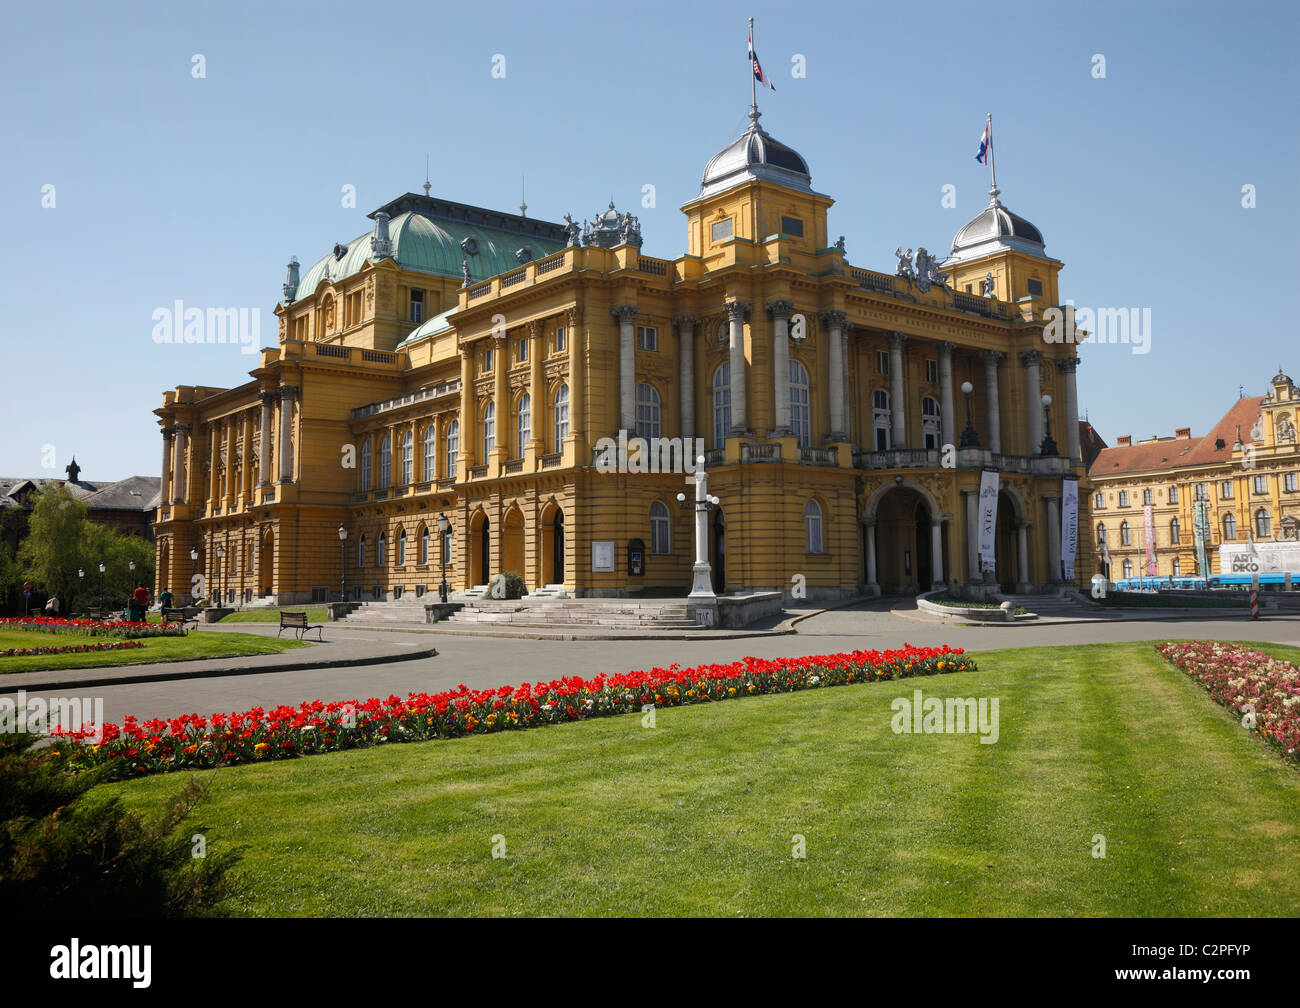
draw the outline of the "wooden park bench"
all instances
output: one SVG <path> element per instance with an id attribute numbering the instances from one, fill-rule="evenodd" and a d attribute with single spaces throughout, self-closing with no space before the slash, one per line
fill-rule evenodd
<path id="1" fill-rule="evenodd" d="M 103 622 L 104 618 L 104 611 L 99 608 L 90 608 L 87 612 L 86 619 Z"/>
<path id="2" fill-rule="evenodd" d="M 318 640 L 323 641 L 323 624 L 308 625 L 307 613 L 303 611 L 290 612 L 280 611 L 280 627 L 277 637 L 286 629 L 294 629 L 297 633 L 298 640 L 302 640 L 306 633 L 313 629 L 318 630 Z"/>
<path id="3" fill-rule="evenodd" d="M 163 624 L 175 623 L 180 622 L 183 627 L 189 624 L 194 624 L 196 631 L 198 628 L 198 621 L 197 616 L 193 616 L 187 617 L 183 608 L 162 607 L 160 611 L 160 619 Z"/>

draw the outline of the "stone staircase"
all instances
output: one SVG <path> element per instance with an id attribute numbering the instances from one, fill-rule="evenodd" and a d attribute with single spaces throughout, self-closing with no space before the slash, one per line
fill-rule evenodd
<path id="1" fill-rule="evenodd" d="M 437 593 L 433 593 L 416 599 L 414 595 L 393 601 L 353 603 L 354 608 L 342 619 L 337 621 L 339 626 L 355 625 L 368 626 L 398 626 L 414 624 L 423 624 L 427 623 L 426 605 L 438 601 Z"/>
<path id="2" fill-rule="evenodd" d="M 1068 596 L 1046 593 L 1048 594 L 1000 594 L 1000 598 L 1041 617 L 1103 617 L 1107 615 L 1105 610 L 1083 605 Z"/>
<path id="3" fill-rule="evenodd" d="M 574 600 L 539 599 L 531 595 L 521 600 L 466 599 L 463 607 L 444 622 L 447 627 L 485 628 L 492 627 L 652 631 L 705 629 L 689 617 L 685 603 L 676 601 Z"/>

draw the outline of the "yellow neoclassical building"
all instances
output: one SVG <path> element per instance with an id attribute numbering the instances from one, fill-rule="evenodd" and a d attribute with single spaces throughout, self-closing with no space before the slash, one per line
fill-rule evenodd
<path id="1" fill-rule="evenodd" d="M 969 582 L 1023 591 L 1062 582 L 1062 499 L 1067 482 L 1085 477 L 1079 451 L 1074 347 L 1044 342 L 1042 312 L 1057 304 L 1060 262 L 1048 256 L 1039 230 L 1003 206 L 994 183 L 988 206 L 958 232 L 947 257 L 899 249 L 893 273 L 856 268 L 828 226 L 833 199 L 814 190 L 805 158 L 767 133 L 752 107 L 748 129 L 706 163 L 698 196 L 685 205 L 686 251 L 672 260 L 644 255 L 639 220 L 611 205 L 588 221 L 547 222 L 411 192 L 370 213 L 375 227 L 301 271 L 293 261 L 277 308 L 279 340 L 237 389 L 179 385 L 156 410 L 163 437 L 164 496 L 157 523 L 159 585 L 182 595 L 196 574 L 226 602 L 268 597 L 279 603 L 335 598 L 346 580 L 348 598 L 387 599 L 436 592 L 444 568 L 454 591 L 484 585 L 498 572 L 516 570 L 532 590 L 581 596 L 684 595 L 691 586 L 695 522 L 685 473 L 646 471 L 608 446 L 617 436 L 689 440 L 661 454 L 679 471 L 701 445 L 716 507 L 709 516 L 707 550 L 719 592 L 798 588 L 811 598 L 916 591 Z M 996 514 L 980 510 L 981 472 L 997 472 Z M 1091 575 L 1091 536 L 1081 534 L 1073 581 Z M 977 550 L 982 516 L 996 545 L 982 568 Z M 1080 528 L 1091 528 L 1087 487 L 1078 494 Z"/>
<path id="2" fill-rule="evenodd" d="M 1158 578 L 1245 576 L 1251 571 L 1291 575 L 1300 584 L 1300 447 L 1297 443 L 1297 424 L 1300 420 L 1300 391 L 1280 367 L 1264 396 L 1241 397 L 1204 437 L 1192 437 L 1190 428 L 1178 428 L 1173 437 L 1157 437 L 1135 443 L 1128 435 L 1100 452 L 1090 469 L 1093 493 L 1093 533 L 1101 570 L 1113 580 L 1154 576 Z"/>

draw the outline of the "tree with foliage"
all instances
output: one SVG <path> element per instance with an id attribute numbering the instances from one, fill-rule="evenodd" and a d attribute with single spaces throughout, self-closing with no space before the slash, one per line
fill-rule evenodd
<path id="1" fill-rule="evenodd" d="M 19 558 L 28 578 L 48 594 L 56 594 L 63 603 L 65 612 L 76 597 L 79 579 L 76 572 L 84 565 L 84 548 L 87 508 L 62 485 L 48 484 L 42 490 L 32 495 L 33 506 L 28 521 L 28 533 L 19 550 Z"/>
<path id="2" fill-rule="evenodd" d="M 75 919 L 91 916 L 135 916 L 164 917 L 221 915 L 221 902 L 237 894 L 240 883 L 230 872 L 241 856 L 238 850 L 216 851 L 203 839 L 202 856 L 196 856 L 195 840 L 190 831 L 178 829 L 205 796 L 208 788 L 191 778 L 154 818 L 145 819 L 123 808 L 120 798 L 102 799 L 86 793 L 114 769 L 111 764 L 94 771 L 74 774 L 65 771 L 56 747 L 32 751 L 36 734 L 0 734 L 0 898 L 6 906 L 23 908 L 23 912 Z"/>

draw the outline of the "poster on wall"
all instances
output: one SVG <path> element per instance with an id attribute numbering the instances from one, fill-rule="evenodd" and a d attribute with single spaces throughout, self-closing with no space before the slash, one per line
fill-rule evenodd
<path id="1" fill-rule="evenodd" d="M 615 568 L 614 541 L 592 541 L 592 572 L 613 572 Z"/>
<path id="2" fill-rule="evenodd" d="M 1078 530 L 1078 481 L 1068 479 L 1063 481 L 1063 504 L 1061 516 L 1061 528 L 1062 562 L 1064 570 L 1064 576 L 1067 581 L 1074 579 L 1074 565 L 1077 552 Z"/>
<path id="3" fill-rule="evenodd" d="M 995 471 L 983 471 L 981 475 L 978 516 L 979 520 L 978 539 L 978 547 L 981 571 L 995 571 L 995 543 L 999 486 L 999 473 Z"/>

